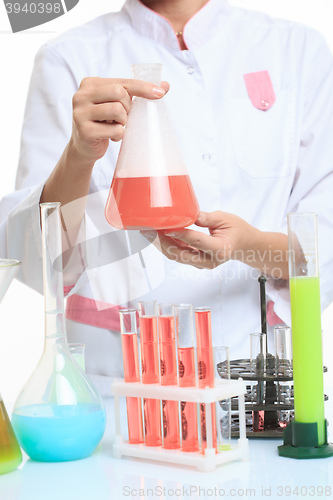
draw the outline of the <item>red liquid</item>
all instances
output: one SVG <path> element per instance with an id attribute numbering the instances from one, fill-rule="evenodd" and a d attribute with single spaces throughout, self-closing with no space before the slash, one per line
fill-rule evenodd
<path id="1" fill-rule="evenodd" d="M 210 349 L 212 352 L 212 342 L 211 319 L 211 314 L 210 310 L 206 310 L 200 311 L 196 310 L 195 313 L 196 337 L 197 339 L 197 350 L 206 349 Z M 214 370 L 212 375 L 214 378 Z M 212 355 L 211 355 L 213 360 L 213 353 Z"/>
<path id="2" fill-rule="evenodd" d="M 139 382 L 140 380 L 138 353 L 137 333 L 131 334 L 122 334 L 122 345 L 124 369 L 125 382 Z M 144 443 L 143 432 L 142 407 L 140 398 L 127 397 L 126 400 L 128 425 L 129 443 L 133 444 Z"/>
<path id="3" fill-rule="evenodd" d="M 160 356 L 161 366 L 161 385 L 177 385 L 177 368 L 176 355 L 175 332 L 174 317 L 159 317 Z M 163 447 L 169 449 L 175 449 L 180 447 L 179 411 L 178 405 L 177 401 L 163 401 L 162 402 L 163 430 L 163 435 L 164 439 L 163 443 Z"/>
<path id="4" fill-rule="evenodd" d="M 259 432 L 264 431 L 264 419 L 265 413 L 262 409 L 261 411 L 252 411 L 253 427 L 253 431 L 255 432 Z"/>
<path id="5" fill-rule="evenodd" d="M 161 425 L 161 417 L 160 400 L 152 399 L 143 399 L 144 413 L 145 442 L 145 446 L 159 446 L 162 444 Z"/>
<path id="6" fill-rule="evenodd" d="M 157 326 L 157 318 L 144 316 L 140 318 L 141 352 L 142 364 L 142 382 L 146 384 L 159 383 L 159 364 L 158 349 Z"/>
<path id="7" fill-rule="evenodd" d="M 159 364 L 158 353 L 157 330 L 157 317 L 140 317 L 141 350 L 142 370 L 142 382 L 146 384 L 159 383 Z M 145 444 L 148 446 L 159 446 L 162 444 L 161 429 L 161 420 L 160 401 L 153 399 L 144 399 L 144 416 L 145 438 Z"/>
<path id="8" fill-rule="evenodd" d="M 160 348 L 161 372 L 161 385 L 177 385 L 177 366 L 176 355 L 175 332 L 174 317 L 159 317 L 159 326 Z"/>
<path id="9" fill-rule="evenodd" d="M 196 403 L 186 402 L 181 402 L 181 415 L 182 437 L 182 451 L 191 452 L 199 451 L 197 412 L 197 407 Z M 194 387 L 196 382 L 195 377 L 195 368 L 194 347 L 190 348 L 178 348 L 179 380 L 179 387 Z"/>
<path id="10" fill-rule="evenodd" d="M 211 315 L 210 311 L 195 311 L 196 334 L 197 338 L 198 373 L 199 383 L 199 388 L 214 387 L 214 366 L 212 344 L 211 321 Z M 206 404 L 200 404 L 201 433 L 202 441 L 202 452 L 207 446 L 206 423 Z M 213 442 L 213 447 L 217 449 L 216 420 L 215 403 L 211 403 Z"/>
<path id="11" fill-rule="evenodd" d="M 158 229 L 183 228 L 190 225 L 196 220 L 199 213 L 199 207 L 190 179 L 188 175 L 177 175 L 175 176 L 113 178 L 111 187 L 105 211 L 105 216 L 110 225 L 119 229 L 145 229 L 149 228 Z"/>
<path id="12" fill-rule="evenodd" d="M 140 380 L 139 364 L 138 355 L 138 348 L 137 333 L 131 334 L 122 334 L 122 345 L 124 368 L 124 374 L 125 382 L 139 382 Z"/>

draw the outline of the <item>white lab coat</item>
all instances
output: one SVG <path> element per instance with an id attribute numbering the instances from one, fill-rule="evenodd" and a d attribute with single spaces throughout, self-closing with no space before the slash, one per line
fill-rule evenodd
<path id="1" fill-rule="evenodd" d="M 28 97 L 23 127 L 21 152 L 15 193 L 10 194 L 1 201 L 0 255 L 21 259 L 22 266 L 19 278 L 33 288 L 42 291 L 41 251 L 38 203 L 43 184 L 54 167 L 71 135 L 71 99 L 84 77 L 131 77 L 130 64 L 144 62 L 163 62 L 163 79 L 170 82 L 171 88 L 165 99 L 201 209 L 207 211 L 221 210 L 236 214 L 261 230 L 287 233 L 286 216 L 288 212 L 316 212 L 319 216 L 319 230 L 322 306 L 326 307 L 333 298 L 332 274 L 333 270 L 333 61 L 323 37 L 313 30 L 294 23 L 272 19 L 263 14 L 232 7 L 224 0 L 210 0 L 185 26 L 184 37 L 188 50 L 180 51 L 177 39 L 169 22 L 136 0 L 128 0 L 120 13 L 105 15 L 66 33 L 44 45 L 37 54 Z M 135 305 L 140 297 L 175 303 L 184 302 L 212 306 L 214 345 L 230 345 L 232 359 L 249 355 L 249 332 L 260 330 L 259 288 L 256 270 L 232 260 L 212 271 L 198 269 L 167 260 L 151 245 L 125 258 L 109 240 L 110 228 L 104 220 L 104 205 L 119 151 L 119 143 L 111 143 L 106 155 L 94 167 L 80 250 L 85 256 L 73 272 L 67 270 L 66 283 L 75 285 L 71 292 L 107 303 Z M 122 365 L 119 333 L 68 322 L 69 340 L 86 342 L 88 371 L 108 375 L 118 375 Z M 274 105 L 266 111 L 255 108 L 249 98 L 243 74 L 268 70 L 276 97 Z M 270 279 L 266 286 L 277 316 L 290 324 L 288 283 Z"/>

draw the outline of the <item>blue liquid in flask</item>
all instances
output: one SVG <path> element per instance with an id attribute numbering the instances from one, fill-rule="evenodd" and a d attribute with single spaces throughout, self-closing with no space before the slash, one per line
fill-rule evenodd
<path id="1" fill-rule="evenodd" d="M 40 405 L 31 405 L 16 409 L 12 417 L 12 423 L 21 446 L 31 459 L 39 461 L 50 462 L 77 460 L 90 456 L 98 445 L 103 436 L 106 423 L 106 412 L 100 405 L 82 403 L 75 405 L 54 405 L 50 404 Z"/>

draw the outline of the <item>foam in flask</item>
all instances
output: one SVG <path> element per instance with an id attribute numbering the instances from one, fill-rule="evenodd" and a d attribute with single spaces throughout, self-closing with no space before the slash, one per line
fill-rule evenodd
<path id="1" fill-rule="evenodd" d="M 19 395 L 14 408 L 12 423 L 21 447 L 34 460 L 48 462 L 57 462 L 81 459 L 87 457 L 93 453 L 103 436 L 106 423 L 106 413 L 101 399 L 94 386 L 70 353 L 67 342 L 65 326 L 62 264 L 61 224 L 60 219 L 60 203 L 47 203 L 41 205 L 45 318 L 45 340 L 43 354 L 35 370 Z"/>
<path id="2" fill-rule="evenodd" d="M 134 97 L 119 155 L 105 211 L 106 220 L 114 227 L 120 229 L 153 229 L 160 230 L 174 228 L 183 228 L 190 225 L 196 220 L 199 213 L 199 206 L 185 165 L 163 99 L 151 100 L 139 97 Z M 134 78 L 151 82 L 160 87 L 162 64 L 138 64 L 132 66 Z"/>

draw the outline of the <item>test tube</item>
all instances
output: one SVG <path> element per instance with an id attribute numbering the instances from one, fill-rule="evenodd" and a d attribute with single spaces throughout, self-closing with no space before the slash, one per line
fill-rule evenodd
<path id="1" fill-rule="evenodd" d="M 276 359 L 275 370 L 278 379 L 277 386 L 278 405 L 291 405 L 292 380 L 284 380 L 292 377 L 292 346 L 291 331 L 290 327 L 284 326 L 278 326 L 274 328 L 274 335 L 275 355 Z M 278 411 L 278 420 L 279 426 L 283 428 L 286 427 L 290 420 L 290 410 L 286 409 L 282 409 Z"/>
<path id="2" fill-rule="evenodd" d="M 192 305 L 188 304 L 176 306 L 176 325 L 178 352 L 178 360 L 179 382 L 179 387 L 196 387 L 196 382 L 195 357 L 193 322 L 193 310 Z M 189 452 L 197 452 L 199 449 L 197 410 L 197 403 L 185 402 L 180 402 L 181 408 L 182 447 L 182 451 Z"/>
<path id="3" fill-rule="evenodd" d="M 196 336 L 197 340 L 198 374 L 200 388 L 210 387 L 214 387 L 214 367 L 212 341 L 211 320 L 211 309 L 206 307 L 199 307 L 195 309 Z M 200 403 L 200 411 L 201 441 L 202 453 L 208 447 L 217 447 L 216 432 L 216 421 L 215 402 L 208 405 Z M 206 423 L 208 418 L 212 418 L 211 419 L 212 436 L 208 436 Z M 209 405 L 209 409 L 205 407 Z"/>
<path id="4" fill-rule="evenodd" d="M 139 316 L 140 326 L 141 348 L 142 376 L 142 383 L 147 384 L 152 384 L 159 383 L 159 364 L 158 345 L 157 322 L 157 312 L 156 301 L 139 301 Z M 159 446 L 162 444 L 160 400 L 154 399 L 143 399 L 144 412 L 145 446 Z"/>
<path id="5" fill-rule="evenodd" d="M 250 363 L 252 383 L 251 399 L 254 404 L 259 406 L 259 407 L 264 405 L 265 393 L 265 386 L 264 379 L 266 372 L 266 355 L 267 337 L 266 333 L 258 332 L 250 333 Z M 259 432 L 264 430 L 264 423 L 265 413 L 263 409 L 259 410 L 255 410 L 252 412 L 253 426 L 253 432 Z"/>
<path id="6" fill-rule="evenodd" d="M 122 346 L 125 382 L 140 382 L 140 377 L 138 353 L 137 326 L 136 313 L 136 309 L 124 309 L 119 311 L 120 319 Z M 129 443 L 134 444 L 144 443 L 143 434 L 142 409 L 141 398 L 126 397 L 128 427 Z"/>
<path id="7" fill-rule="evenodd" d="M 217 429 L 218 451 L 231 450 L 231 398 L 228 398 L 220 401 L 216 405 L 216 417 Z M 214 348 L 215 377 L 218 379 L 230 380 L 230 370 L 229 347 L 225 346 L 219 346 Z"/>
<path id="8" fill-rule="evenodd" d="M 171 304 L 158 304 L 158 322 L 160 355 L 161 385 L 177 385 L 177 365 L 176 350 L 175 325 L 174 306 Z M 179 406 L 178 401 L 172 401 L 162 400 L 163 441 L 163 447 L 167 449 L 175 449 L 180 448 L 179 410 Z"/>

